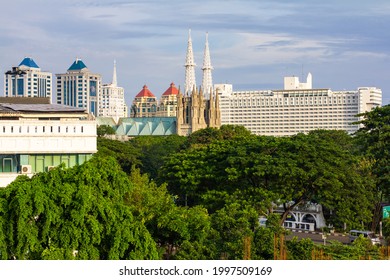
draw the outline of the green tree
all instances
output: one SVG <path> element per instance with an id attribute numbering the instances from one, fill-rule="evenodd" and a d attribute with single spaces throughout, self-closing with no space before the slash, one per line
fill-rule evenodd
<path id="1" fill-rule="evenodd" d="M 174 194 L 179 196 L 181 202 L 186 205 L 194 205 L 201 204 L 205 206 L 211 213 L 223 207 L 227 203 L 240 202 L 255 205 L 256 209 L 263 210 L 270 206 L 272 200 L 269 192 L 267 179 L 261 173 L 270 166 L 261 165 L 261 162 L 266 162 L 270 154 L 273 151 L 272 142 L 275 138 L 251 136 L 240 138 L 216 141 L 209 144 L 199 145 L 194 145 L 187 149 L 172 155 L 165 163 L 161 170 L 160 175 L 162 181 L 168 182 L 168 189 Z"/>
<path id="2" fill-rule="evenodd" d="M 174 197 L 169 194 L 165 185 L 158 186 L 154 181 L 150 181 L 147 174 L 141 175 L 140 170 L 133 168 L 131 174 L 130 179 L 134 187 L 127 197 L 126 202 L 133 210 L 134 215 L 144 224 L 152 236 L 155 242 L 159 247 L 160 256 L 164 255 L 165 258 L 173 258 L 175 254 L 181 257 L 177 258 L 204 258 L 202 254 L 190 256 L 193 251 L 198 251 L 206 239 L 210 228 L 210 218 L 206 210 L 200 206 L 190 208 L 177 206 L 174 201 Z M 189 253 L 190 245 L 197 248 Z"/>
<path id="3" fill-rule="evenodd" d="M 390 246 L 390 218 L 387 218 L 383 220 L 383 235 L 386 241 L 387 246 Z"/>
<path id="4" fill-rule="evenodd" d="M 360 147 L 361 151 L 371 158 L 373 161 L 373 173 L 376 175 L 378 190 L 383 198 L 390 199 L 390 190 L 389 186 L 390 180 L 390 147 L 388 143 L 390 143 L 390 104 L 382 107 L 378 107 L 368 112 L 358 115 L 364 118 L 358 123 L 363 125 L 356 134 L 356 140 Z"/>
<path id="5" fill-rule="evenodd" d="M 297 237 L 294 237 L 293 239 L 286 242 L 288 254 L 288 259 L 293 260 L 311 260 L 312 258 L 312 252 L 314 248 L 314 244 L 312 240 L 308 238 L 305 238 L 300 240 L 299 241 Z"/>
<path id="6" fill-rule="evenodd" d="M 390 104 L 382 107 L 377 107 L 370 111 L 357 115 L 363 118 L 362 120 L 356 123 L 363 125 L 355 134 L 356 142 L 360 150 L 360 153 L 366 156 L 371 168 L 372 173 L 375 177 L 376 189 L 376 209 L 372 225 L 372 230 L 376 229 L 379 223 L 381 216 L 381 201 L 390 201 L 390 138 Z"/>
<path id="7" fill-rule="evenodd" d="M 345 245 L 340 242 L 336 241 L 329 242 L 326 246 L 324 245 L 317 245 L 317 247 L 321 249 L 330 259 L 337 260 L 376 260 L 380 259 L 380 247 L 372 244 L 370 240 L 362 236 L 361 236 L 354 240 L 354 242 L 350 245 Z"/>
<path id="8" fill-rule="evenodd" d="M 47 173 L 38 173 L 31 179 L 25 176 L 20 176 L 0 193 L 3 202 L 1 219 L 8 222 L 3 227 L 3 242 L 0 246 L 1 250 L 0 255 L 2 259 L 154 259 L 158 258 L 156 245 L 145 225 L 134 216 L 130 208 L 125 203 L 125 198 L 131 190 L 132 185 L 128 178 L 113 158 L 105 157 L 95 157 L 82 165 L 67 169 L 57 168 Z"/>
<path id="9" fill-rule="evenodd" d="M 359 157 L 354 156 L 351 151 L 333 141 L 329 141 L 329 137 L 324 137 L 324 131 L 313 131 L 306 135 L 302 134 L 282 139 L 274 156 L 274 173 L 278 175 L 274 190 L 279 195 L 280 203 L 283 203 L 285 211 L 282 216 L 281 224 L 291 209 L 305 202 L 317 202 L 337 213 L 333 220 L 341 225 L 344 221 L 350 226 L 355 226 L 362 222 L 369 222 L 372 216 L 373 196 L 373 182 L 365 177 L 366 173 L 361 169 Z M 333 132 L 328 132 L 333 136 Z"/>
<path id="10" fill-rule="evenodd" d="M 167 157 L 179 151 L 183 148 L 186 141 L 186 137 L 175 135 L 171 135 L 167 136 L 141 136 L 135 137 L 130 140 L 128 144 L 133 146 L 139 153 L 138 159 L 141 161 L 139 167 L 142 173 L 147 173 L 150 179 L 156 179 L 159 171 L 161 167 L 164 163 Z"/>
<path id="11" fill-rule="evenodd" d="M 230 259 L 237 260 L 244 259 L 245 253 L 249 258 L 253 258 L 253 251 L 255 251 L 254 243 L 253 243 L 255 231 L 259 228 L 258 215 L 256 210 L 249 206 L 244 206 L 234 203 L 235 204 L 230 204 L 212 214 L 212 223 L 213 233 L 210 235 L 210 239 L 215 245 L 214 259 Z M 249 245 L 244 243 L 249 241 Z"/>
<path id="12" fill-rule="evenodd" d="M 114 135 L 115 133 L 115 129 L 112 127 L 108 125 L 99 125 L 97 128 L 97 135 L 100 137 L 107 135 Z"/>
<path id="13" fill-rule="evenodd" d="M 239 138 L 245 138 L 253 136 L 251 132 L 243 126 L 235 125 L 223 125 L 219 128 L 212 128 L 210 127 L 196 131 L 190 134 L 187 139 L 187 143 L 189 146 L 193 145 L 197 145 L 208 144 L 215 141 L 226 140 L 231 140 Z"/>
<path id="14" fill-rule="evenodd" d="M 116 160 L 120 165 L 123 171 L 129 175 L 133 166 L 139 167 L 141 164 L 140 156 L 141 158 L 141 151 L 128 142 L 124 142 L 120 141 L 107 139 L 100 136 L 97 140 L 97 147 L 98 151 L 96 156 L 100 156 L 105 157 L 110 156 L 116 159 Z"/>

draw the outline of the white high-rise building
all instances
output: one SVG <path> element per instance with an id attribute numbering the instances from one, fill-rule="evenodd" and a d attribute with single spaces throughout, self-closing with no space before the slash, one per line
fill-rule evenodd
<path id="1" fill-rule="evenodd" d="M 4 95 L 7 97 L 52 97 L 52 73 L 48 72 L 41 71 L 41 68 L 36 64 L 32 58 L 27 57 L 16 67 L 12 67 L 12 70 L 7 71 L 4 76 Z"/>
<path id="2" fill-rule="evenodd" d="M 57 80 L 57 104 L 66 105 L 85 109 L 90 113 L 92 113 L 95 117 L 98 116 L 99 102 L 101 91 L 102 79 L 100 74 L 91 73 L 84 63 L 80 59 L 76 59 L 74 62 L 64 74 L 56 74 Z"/>
<path id="3" fill-rule="evenodd" d="M 106 117 L 112 117 L 116 122 L 123 117 L 127 117 L 127 109 L 125 104 L 124 93 L 124 87 L 118 87 L 117 82 L 116 66 L 116 62 L 114 60 L 114 66 L 112 83 L 108 84 L 104 84 L 102 87 L 102 94 L 100 95 L 99 108 L 99 116 Z"/>
<path id="4" fill-rule="evenodd" d="M 362 87 L 352 91 L 333 91 L 329 89 L 312 89 L 310 73 L 306 83 L 300 83 L 296 77 L 286 77 L 284 90 L 233 91 L 232 84 L 216 84 L 215 89 L 219 92 L 220 100 L 221 124 L 243 125 L 253 133 L 258 135 L 281 136 L 293 135 L 301 132 L 305 133 L 317 129 L 345 130 L 349 133 L 354 133 L 359 129 L 359 125 L 353 123 L 361 119 L 355 115 L 368 111 L 382 104 L 382 90 L 375 87 Z"/>

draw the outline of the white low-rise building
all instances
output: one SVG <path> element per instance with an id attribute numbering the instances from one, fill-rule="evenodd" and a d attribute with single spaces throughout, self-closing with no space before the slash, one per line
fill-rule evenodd
<path id="1" fill-rule="evenodd" d="M 0 187 L 4 187 L 14 180 L 20 174 L 31 176 L 36 173 L 47 171 L 63 163 L 67 167 L 71 167 L 75 165 L 81 164 L 90 158 L 97 151 L 96 134 L 96 120 L 82 108 L 78 108 L 55 104 L 49 104 L 48 99 L 30 98 L 27 100 L 24 98 L 0 98 Z"/>
<path id="2" fill-rule="evenodd" d="M 284 90 L 233 91 L 232 84 L 216 84 L 215 88 L 219 94 L 220 100 L 221 124 L 241 125 L 258 135 L 281 136 L 293 135 L 301 132 L 305 133 L 315 129 L 344 130 L 351 134 L 357 131 L 360 126 L 354 123 L 361 119 L 355 115 L 374 109 L 382 103 L 382 90 L 375 87 L 362 87 L 352 91 L 333 91 L 329 89 L 313 89 L 311 73 L 308 75 L 307 83 L 300 83 L 297 77 L 286 77 Z"/>

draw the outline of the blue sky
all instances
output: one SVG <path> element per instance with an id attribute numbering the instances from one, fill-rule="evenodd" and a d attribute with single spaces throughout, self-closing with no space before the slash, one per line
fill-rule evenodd
<path id="1" fill-rule="evenodd" d="M 197 85 L 201 83 L 202 75 L 201 70 L 206 31 L 208 32 L 214 83 L 232 83 L 235 90 L 282 89 L 284 76 L 306 76 L 309 71 L 313 74 L 313 87 L 337 90 L 355 90 L 359 87 L 372 86 L 381 88 L 383 92 L 383 104 L 390 104 L 390 0 L 329 0 L 325 1 L 311 0 L 207 0 L 186 1 L 172 0 L 94 0 L 14 0 L 3 3 L 0 19 L 0 69 L 2 73 L 19 64 L 25 56 L 31 56 L 42 69 L 54 73 L 65 73 L 76 57 L 80 57 L 92 72 L 102 74 L 104 84 L 112 81 L 113 60 L 117 62 L 118 84 L 125 88 L 126 102 L 130 104 L 135 95 L 141 90 L 145 83 L 158 98 L 172 83 L 184 87 L 184 66 L 189 28 L 191 30 L 195 59 L 197 66 L 196 75 Z M 0 87 L 3 88 L 3 79 L 0 79 Z"/>

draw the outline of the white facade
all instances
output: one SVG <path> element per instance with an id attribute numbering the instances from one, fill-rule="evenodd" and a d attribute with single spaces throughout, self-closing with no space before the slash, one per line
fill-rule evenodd
<path id="1" fill-rule="evenodd" d="M 307 77 L 307 79 L 306 83 L 302 83 L 300 82 L 298 77 L 293 76 L 289 77 L 284 77 L 284 88 L 285 90 L 304 89 L 312 89 L 312 76 L 310 72 Z"/>
<path id="2" fill-rule="evenodd" d="M 48 72 L 41 71 L 41 68 L 30 58 L 25 58 L 19 65 L 18 67 L 13 67 L 12 70 L 7 71 L 4 75 L 4 95 L 7 97 L 52 97 L 52 73 Z"/>
<path id="3" fill-rule="evenodd" d="M 102 81 L 101 75 L 92 73 L 89 70 L 80 59 L 76 59 L 76 60 L 67 71 L 67 73 L 61 74 L 56 74 L 57 80 L 57 104 L 60 104 L 85 109 L 96 117 L 99 112 L 99 101 L 101 93 Z"/>
<path id="4" fill-rule="evenodd" d="M 116 68 L 116 64 L 114 63 L 113 79 L 112 83 L 108 84 L 104 84 L 102 87 L 102 92 L 100 96 L 99 105 L 99 116 L 104 117 L 112 117 L 116 122 L 123 117 L 127 117 L 127 108 L 125 102 L 124 91 L 124 87 L 118 87 L 117 83 Z"/>
<path id="5" fill-rule="evenodd" d="M 352 123 L 361 120 L 355 115 L 368 111 L 377 106 L 381 106 L 382 101 L 380 88 L 370 87 L 359 88 L 354 91 L 333 91 L 329 89 L 307 89 L 305 88 L 277 90 L 243 91 L 238 91 L 234 92 L 231 85 L 214 85 L 220 96 L 221 124 L 227 124 L 242 125 L 248 129 L 253 133 L 259 135 L 282 136 L 293 135 L 301 132 L 305 133 L 317 129 L 345 130 L 349 133 L 355 133 L 360 127 Z"/>
<path id="6" fill-rule="evenodd" d="M 96 153 L 96 121 L 92 120 L 66 119 L 54 120 L 39 120 L 36 118 L 13 120 L 0 120 L 0 154 L 4 154 L 12 151 L 12 153 L 55 153 L 59 154 L 64 153 Z"/>
<path id="7" fill-rule="evenodd" d="M 59 105 L 51 104 L 18 104 L 0 103 L 0 187 L 4 187 L 14 180 L 18 176 L 22 174 L 30 176 L 38 172 L 43 172 L 48 170 L 63 163 L 67 168 L 84 162 L 90 158 L 97 150 L 96 136 L 96 121 L 82 109 Z"/>
<path id="8" fill-rule="evenodd" d="M 115 86 L 112 84 L 106 84 L 102 86 L 102 92 L 99 103 L 100 108 L 99 109 L 99 116 L 104 117 L 112 117 L 116 122 L 120 118 L 127 117 L 126 112 L 124 96 L 124 88 Z"/>

